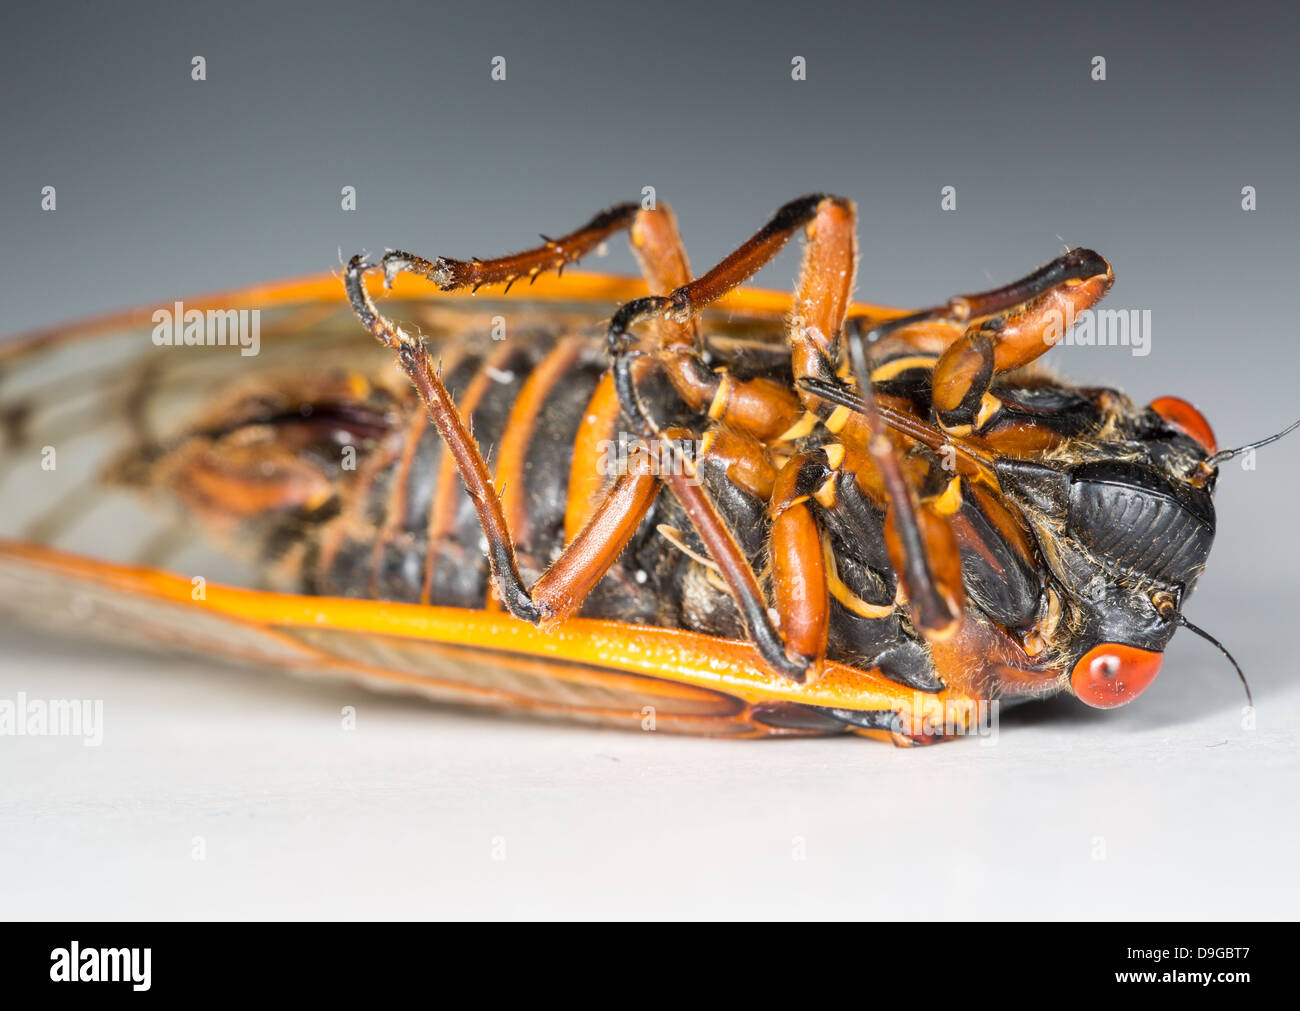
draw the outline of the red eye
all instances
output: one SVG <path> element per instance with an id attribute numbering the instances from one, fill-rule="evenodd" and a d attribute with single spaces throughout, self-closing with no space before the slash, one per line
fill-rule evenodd
<path id="1" fill-rule="evenodd" d="M 1098 708 L 1112 708 L 1126 704 L 1138 696 L 1153 682 L 1161 666 L 1162 654 L 1120 644 L 1104 643 L 1085 654 L 1075 666 L 1071 678 L 1071 686 L 1076 696 L 1088 705 Z"/>
<path id="2" fill-rule="evenodd" d="M 1149 408 L 1157 413 L 1170 425 L 1195 441 L 1211 456 L 1218 452 L 1217 441 L 1208 422 L 1198 409 L 1188 402 L 1176 397 L 1161 397 L 1151 402 Z"/>

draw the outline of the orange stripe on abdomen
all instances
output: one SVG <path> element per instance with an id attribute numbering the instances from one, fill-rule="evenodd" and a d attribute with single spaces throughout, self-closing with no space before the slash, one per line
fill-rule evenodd
<path id="1" fill-rule="evenodd" d="M 620 410 L 612 374 L 606 372 L 592 395 L 574 440 L 574 449 L 569 474 L 565 523 L 565 543 L 570 542 L 591 516 L 596 506 L 599 494 L 607 482 L 608 475 L 600 473 L 599 461 L 604 449 L 603 444 L 613 439 Z"/>
<path id="2" fill-rule="evenodd" d="M 515 546 L 529 543 L 531 531 L 525 470 L 529 452 L 541 413 L 558 384 L 570 374 L 588 342 L 578 338 L 566 338 L 558 343 L 537 365 L 527 379 L 513 405 L 505 426 L 493 474 L 502 499 L 503 512 Z M 489 588 L 484 605 L 488 610 L 501 610 L 501 603 Z"/>

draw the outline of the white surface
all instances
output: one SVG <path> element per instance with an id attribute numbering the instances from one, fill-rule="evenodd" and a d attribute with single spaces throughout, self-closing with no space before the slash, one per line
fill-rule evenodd
<path id="1" fill-rule="evenodd" d="M 1300 892 L 1295 856 L 1299 694 L 1291 685 L 1280 643 L 1252 648 L 1259 728 L 1241 729 L 1239 687 L 1216 653 L 1185 633 L 1175 641 L 1161 679 L 1138 704 L 1110 713 L 1089 712 L 1070 699 L 1003 714 L 996 746 L 969 739 L 909 752 L 853 738 L 734 742 L 591 729 L 442 710 L 423 702 L 265 674 L 66 643 L 0 624 L 0 696 L 103 698 L 105 734 L 100 748 L 67 738 L 0 737 L 0 911 L 7 918 L 835 917 L 916 920 L 952 917 L 1293 918 Z M 356 706 L 356 730 L 341 730 L 340 710 Z M 192 859 L 195 837 L 203 837 L 206 860 Z"/>

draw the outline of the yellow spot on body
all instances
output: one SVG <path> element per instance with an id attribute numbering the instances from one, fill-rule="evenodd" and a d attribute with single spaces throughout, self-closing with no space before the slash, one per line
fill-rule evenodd
<path id="1" fill-rule="evenodd" d="M 823 536 L 822 541 L 823 551 L 826 567 L 827 586 L 833 597 L 850 612 L 865 618 L 874 619 L 887 617 L 894 612 L 896 604 L 878 605 L 869 603 L 853 592 L 839 577 L 837 562 L 832 549 L 829 537 Z"/>
<path id="2" fill-rule="evenodd" d="M 836 500 L 835 476 L 831 475 L 816 489 L 813 495 L 816 501 L 825 508 L 829 509 L 834 507 Z"/>
<path id="3" fill-rule="evenodd" d="M 825 426 L 831 433 L 838 434 L 848 422 L 851 412 L 847 407 L 841 406 L 837 406 L 826 421 Z"/>
<path id="4" fill-rule="evenodd" d="M 932 505 L 942 515 L 951 515 L 955 513 L 961 508 L 963 501 L 961 490 L 961 477 L 952 479 L 942 493 L 931 500 Z"/>
<path id="5" fill-rule="evenodd" d="M 930 356 L 906 356 L 887 362 L 871 372 L 871 379 L 873 383 L 877 383 L 891 380 L 903 372 L 915 368 L 931 369 L 938 359 Z"/>
<path id="6" fill-rule="evenodd" d="M 724 415 L 727 402 L 730 398 L 733 381 L 729 375 L 723 375 L 712 401 L 708 410 L 708 417 L 713 420 L 720 420 Z"/>
<path id="7" fill-rule="evenodd" d="M 996 412 L 1001 409 L 1002 405 L 1001 401 L 990 393 L 986 393 L 982 399 L 980 409 L 975 422 L 975 429 L 982 429 Z"/>
<path id="8" fill-rule="evenodd" d="M 369 382 L 362 374 L 355 372 L 349 372 L 347 379 L 349 392 L 355 399 L 364 399 L 369 396 L 371 389 Z"/>
<path id="9" fill-rule="evenodd" d="M 777 443 L 795 441 L 803 438 L 812 432 L 818 422 L 816 416 L 810 412 L 805 412 L 804 416 L 776 439 Z"/>

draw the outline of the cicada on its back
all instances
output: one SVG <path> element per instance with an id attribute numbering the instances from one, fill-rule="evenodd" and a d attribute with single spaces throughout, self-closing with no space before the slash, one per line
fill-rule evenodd
<path id="1" fill-rule="evenodd" d="M 1201 413 L 1175 397 L 1139 408 L 1117 390 L 1077 387 L 1041 371 L 1034 362 L 1112 286 L 1111 266 L 1091 250 L 1074 249 L 1015 283 L 910 312 L 854 302 L 856 210 L 847 199 L 815 194 L 789 203 L 711 271 L 693 274 L 669 210 L 621 204 L 562 237 L 499 259 L 426 259 L 402 252 L 350 260 L 343 276 L 256 288 L 29 335 L 0 346 L 0 608 L 67 629 L 409 690 L 438 700 L 641 728 L 736 736 L 854 733 L 911 745 L 976 731 L 992 704 L 1068 692 L 1099 708 L 1129 703 L 1151 683 L 1203 568 L 1215 533 L 1212 494 L 1222 453 Z M 618 232 L 626 232 L 643 271 L 641 282 L 562 271 Z M 739 287 L 801 230 L 806 248 L 794 297 Z"/>

